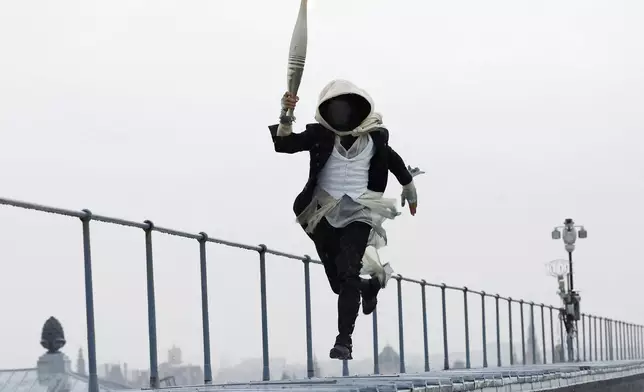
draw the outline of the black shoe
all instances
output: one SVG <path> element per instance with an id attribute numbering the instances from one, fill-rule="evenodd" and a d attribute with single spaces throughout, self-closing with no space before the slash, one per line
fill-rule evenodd
<path id="1" fill-rule="evenodd" d="M 331 359 L 347 360 L 351 360 L 352 358 L 352 353 L 350 348 L 340 344 L 335 344 L 335 345 L 330 351 L 329 355 Z"/>
<path id="2" fill-rule="evenodd" d="M 361 291 L 362 297 L 362 309 L 364 314 L 367 315 L 371 314 L 376 309 L 377 303 L 377 295 L 381 288 L 380 282 L 377 278 L 373 277 L 365 282 L 367 286 Z"/>

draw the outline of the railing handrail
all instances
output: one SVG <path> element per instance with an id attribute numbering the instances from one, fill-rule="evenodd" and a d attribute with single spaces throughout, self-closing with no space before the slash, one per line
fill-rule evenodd
<path id="1" fill-rule="evenodd" d="M 216 244 L 259 252 L 263 251 L 268 254 L 305 262 L 308 261 L 315 264 L 322 264 L 322 262 L 307 255 L 297 255 L 269 248 L 264 245 L 251 245 L 208 236 L 205 232 L 195 233 L 158 226 L 148 219 L 140 222 L 103 215 L 94 214 L 88 208 L 79 211 L 47 206 L 41 204 L 19 201 L 14 199 L 0 198 L 0 204 L 19 208 L 44 212 L 64 216 L 73 217 L 122 226 L 154 231 L 172 236 L 204 241 Z M 496 298 L 517 303 L 531 304 L 548 308 L 562 310 L 563 308 L 553 305 L 526 300 L 510 296 L 506 297 L 499 294 L 481 290 L 475 290 L 465 286 L 454 286 L 443 283 L 435 283 L 407 277 L 396 272 L 392 278 L 430 287 L 441 288 L 458 291 L 466 291 L 473 294 L 484 295 L 490 298 Z M 599 319 L 609 319 L 603 317 Z"/>
<path id="2" fill-rule="evenodd" d="M 204 231 L 196 234 L 158 226 L 149 220 L 139 222 L 95 214 L 87 209 L 76 211 L 4 198 L 0 198 L 0 204 L 25 209 L 78 218 L 82 221 L 84 257 L 90 392 L 98 392 L 98 380 L 96 370 L 96 359 L 90 237 L 90 222 L 94 221 L 142 229 L 145 233 L 150 361 L 150 385 L 154 388 L 159 386 L 156 333 L 156 307 L 154 291 L 152 232 L 197 240 L 200 247 L 202 310 L 204 354 L 204 376 L 206 385 L 212 382 L 208 307 L 206 242 L 258 252 L 259 256 L 263 359 L 263 380 L 270 380 L 269 363 L 266 288 L 266 254 L 302 261 L 304 266 L 306 311 L 307 371 L 309 377 L 313 377 L 312 335 L 309 264 L 323 264 L 307 255 L 296 255 L 268 248 L 265 244 L 251 245 L 210 237 Z M 547 363 L 546 352 L 544 308 L 550 310 L 551 361 L 555 363 L 554 327 L 553 310 L 564 311 L 561 307 L 493 294 L 485 291 L 449 285 L 442 283 L 438 284 L 394 274 L 392 278 L 397 282 L 398 308 L 400 372 L 405 373 L 402 286 L 402 281 L 420 285 L 422 292 L 423 320 L 425 359 L 425 370 L 429 372 L 429 359 L 425 287 L 432 287 L 441 289 L 444 368 L 449 369 L 449 360 L 446 307 L 446 290 L 453 290 L 463 292 L 465 324 L 466 367 L 470 369 L 470 353 L 468 307 L 468 294 L 481 296 L 483 351 L 483 366 L 488 368 L 487 353 L 485 298 L 495 298 L 497 350 L 497 365 L 501 367 L 499 301 L 504 299 L 508 304 L 510 351 L 510 364 L 514 365 L 512 304 L 520 304 L 522 364 L 527 364 L 524 319 L 524 305 L 529 307 L 531 324 L 535 325 L 534 307 L 541 308 L 541 322 L 543 361 Z M 585 320 L 588 319 L 590 361 L 593 361 L 593 344 L 591 328 L 594 332 L 594 358 L 598 360 L 598 353 L 607 359 L 644 358 L 644 326 L 583 313 L 581 317 L 583 336 L 583 358 L 586 359 L 586 337 Z M 379 373 L 377 331 L 377 311 L 373 311 L 374 348 L 374 373 Z M 536 328 L 531 338 L 533 350 L 533 362 L 536 362 Z M 580 360 L 579 334 L 577 329 L 577 360 Z M 348 375 L 348 363 L 343 361 L 343 375 Z M 597 343 L 597 323 L 599 321 L 599 349 Z M 560 331 L 563 339 L 563 327 L 560 319 Z"/>

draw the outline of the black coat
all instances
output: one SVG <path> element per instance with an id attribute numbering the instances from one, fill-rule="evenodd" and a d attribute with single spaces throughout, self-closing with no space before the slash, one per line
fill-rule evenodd
<path id="1" fill-rule="evenodd" d="M 278 125 L 269 126 L 274 146 L 276 152 L 291 154 L 303 151 L 309 151 L 310 156 L 309 175 L 306 185 L 294 201 L 293 210 L 297 217 L 311 202 L 319 174 L 333 151 L 335 143 L 335 134 L 318 123 L 307 124 L 305 131 L 298 133 L 292 133 L 287 136 L 277 136 Z M 375 151 L 370 163 L 368 185 L 368 189 L 375 192 L 384 192 L 387 185 L 389 170 L 393 173 L 401 185 L 407 185 L 412 181 L 412 177 L 402 159 L 388 144 L 389 135 L 387 129 L 383 128 L 370 133 L 374 143 Z"/>

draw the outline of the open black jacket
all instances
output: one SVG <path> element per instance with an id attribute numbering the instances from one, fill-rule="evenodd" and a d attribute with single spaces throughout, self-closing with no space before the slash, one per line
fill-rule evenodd
<path id="1" fill-rule="evenodd" d="M 278 124 L 269 126 L 274 146 L 276 152 L 291 154 L 303 151 L 309 151 L 310 157 L 309 176 L 306 185 L 294 201 L 293 210 L 297 217 L 311 202 L 319 174 L 326 163 L 332 152 L 335 144 L 335 134 L 318 123 L 307 124 L 305 131 L 298 133 L 292 133 L 287 136 L 277 136 Z M 375 192 L 384 192 L 387 185 L 389 170 L 393 173 L 401 185 L 408 185 L 413 179 L 402 159 L 388 144 L 389 133 L 387 129 L 382 128 L 370 132 L 375 148 L 375 152 L 370 163 L 368 189 Z"/>

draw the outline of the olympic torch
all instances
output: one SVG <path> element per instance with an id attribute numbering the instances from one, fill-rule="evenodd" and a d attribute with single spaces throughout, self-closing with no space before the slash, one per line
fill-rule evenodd
<path id="1" fill-rule="evenodd" d="M 306 58 L 307 46 L 307 6 L 308 0 L 301 0 L 298 16 L 294 28 L 291 39 L 288 61 L 287 74 L 287 91 L 295 95 L 297 94 L 302 78 Z M 295 120 L 293 109 L 282 109 L 280 116 L 280 123 L 278 129 L 278 133 L 290 133 L 292 124 Z"/>

